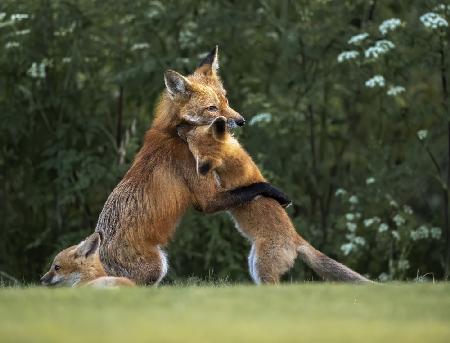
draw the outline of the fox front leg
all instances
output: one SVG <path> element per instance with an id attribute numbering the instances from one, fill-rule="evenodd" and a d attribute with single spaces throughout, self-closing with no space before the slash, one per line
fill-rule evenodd
<path id="1" fill-rule="evenodd" d="M 203 193 L 196 197 L 196 208 L 207 213 L 212 213 L 220 211 L 228 210 L 246 203 L 252 200 L 259 195 L 273 198 L 282 204 L 286 204 L 290 203 L 289 199 L 280 191 L 268 183 L 264 182 L 258 182 L 250 185 L 241 187 L 227 191 L 221 191 L 214 194 L 208 193 Z"/>

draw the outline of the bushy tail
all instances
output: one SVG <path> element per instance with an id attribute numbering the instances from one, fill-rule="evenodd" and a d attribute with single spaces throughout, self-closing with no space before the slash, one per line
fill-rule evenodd
<path id="1" fill-rule="evenodd" d="M 373 282 L 363 276 L 340 263 L 327 256 L 313 247 L 307 241 L 303 241 L 298 247 L 298 256 L 322 278 L 328 281 L 355 282 Z"/>

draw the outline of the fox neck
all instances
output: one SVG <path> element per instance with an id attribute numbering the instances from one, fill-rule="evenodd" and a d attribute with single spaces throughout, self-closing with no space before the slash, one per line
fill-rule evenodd
<path id="1" fill-rule="evenodd" d="M 168 132 L 174 135 L 177 135 L 176 130 L 176 126 L 181 122 L 177 115 L 178 107 L 169 96 L 167 92 L 163 92 L 156 107 L 155 111 L 154 118 L 151 128 L 157 130 Z"/>

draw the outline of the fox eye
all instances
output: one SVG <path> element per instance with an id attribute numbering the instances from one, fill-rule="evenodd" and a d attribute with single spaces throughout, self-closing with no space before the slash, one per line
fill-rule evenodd
<path id="1" fill-rule="evenodd" d="M 217 106 L 212 105 L 212 106 L 207 107 L 206 110 L 211 112 L 215 112 L 219 110 Z"/>
<path id="2" fill-rule="evenodd" d="M 54 268 L 55 271 L 57 271 L 61 269 L 61 266 L 57 265 L 55 265 Z"/>

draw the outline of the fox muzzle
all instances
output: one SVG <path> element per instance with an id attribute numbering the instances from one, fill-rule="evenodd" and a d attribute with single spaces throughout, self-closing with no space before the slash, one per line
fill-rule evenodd
<path id="1" fill-rule="evenodd" d="M 58 282 L 55 282 L 53 273 L 51 272 L 47 272 L 45 275 L 40 278 L 40 281 L 43 286 L 51 286 L 57 283 Z"/>

